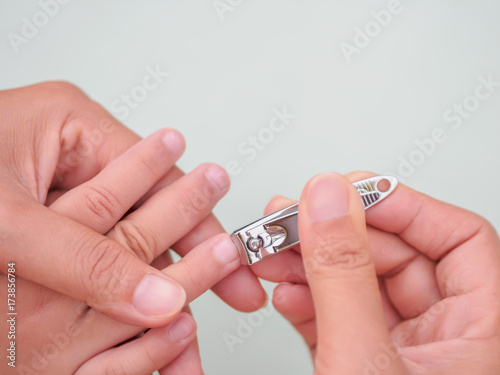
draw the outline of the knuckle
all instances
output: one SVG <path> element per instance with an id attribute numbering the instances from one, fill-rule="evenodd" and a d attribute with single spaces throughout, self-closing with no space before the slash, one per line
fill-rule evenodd
<path id="1" fill-rule="evenodd" d="M 137 159 L 137 161 L 143 169 L 149 172 L 149 174 L 155 177 L 160 177 L 160 176 L 159 172 L 155 170 L 152 166 L 149 158 L 141 155 Z M 159 147 L 158 150 L 160 150 Z"/>
<path id="2" fill-rule="evenodd" d="M 83 203 L 86 210 L 98 218 L 106 220 L 109 219 L 113 219 L 117 216 L 121 206 L 119 201 L 115 195 L 108 189 L 104 187 L 95 187 L 90 185 L 85 188 L 83 195 L 84 197 Z"/>
<path id="3" fill-rule="evenodd" d="M 148 180 L 149 178 L 160 179 L 163 175 L 162 168 L 158 168 L 159 166 L 159 160 L 166 160 L 165 156 L 167 152 L 162 144 L 159 145 L 158 142 L 150 146 L 148 154 L 142 154 L 137 156 L 136 161 L 142 173 L 144 173 L 143 176 L 147 176 Z"/>
<path id="4" fill-rule="evenodd" d="M 173 199 L 172 202 L 178 216 L 188 222 L 191 222 L 199 219 L 199 217 L 206 211 L 210 204 L 210 200 L 199 188 L 191 189 L 179 189 L 176 195 Z"/>
<path id="5" fill-rule="evenodd" d="M 64 106 L 73 106 L 74 101 L 77 99 L 86 98 L 86 96 L 83 91 L 73 84 L 69 82 L 65 81 L 50 81 L 48 82 L 44 82 L 37 85 L 41 95 L 40 96 L 46 100 L 50 100 L 52 105 L 57 104 Z"/>
<path id="6" fill-rule="evenodd" d="M 17 227 L 20 223 L 26 222 L 26 218 L 30 217 L 33 212 L 33 204 L 31 201 L 18 197 L 11 193 L 6 189 L 0 189 L 0 231 L 7 233 L 15 226 Z"/>
<path id="7" fill-rule="evenodd" d="M 499 244 L 499 234 L 493 224 L 485 218 L 481 216 L 477 216 L 476 221 L 477 229 L 476 233 L 473 237 L 480 235 L 487 239 L 490 244 Z"/>
<path id="8" fill-rule="evenodd" d="M 337 234 L 329 234 L 318 239 L 314 247 L 313 253 L 307 257 L 308 268 L 308 272 L 315 274 L 331 273 L 330 268 L 352 269 L 362 268 L 371 264 L 371 254 L 367 240 L 361 237 L 344 236 Z"/>
<path id="9" fill-rule="evenodd" d="M 477 228 L 478 228 L 478 232 L 481 230 L 487 231 L 485 232 L 495 231 L 495 229 L 493 225 L 485 218 L 484 217 L 477 214 L 473 214 L 474 221 Z"/>
<path id="10" fill-rule="evenodd" d="M 152 368 L 160 368 L 161 366 L 161 362 L 159 359 L 155 358 L 153 354 L 147 348 L 143 348 L 145 349 L 142 349 L 141 357 L 147 362 L 147 367 Z"/>
<path id="11" fill-rule="evenodd" d="M 120 274 L 117 274 L 116 264 L 122 253 L 122 249 L 110 239 L 104 239 L 84 250 L 77 252 L 82 255 L 76 258 L 78 267 L 83 271 L 82 274 L 84 288 L 88 294 L 88 299 L 87 303 L 92 306 L 104 306 L 113 300 L 124 282 Z"/>
<path id="12" fill-rule="evenodd" d="M 38 84 L 38 88 L 43 91 L 47 93 L 53 94 L 57 96 L 64 97 L 68 95 L 82 95 L 83 91 L 73 84 L 67 81 L 59 80 L 61 81 L 53 81 L 43 82 Z"/>
<path id="13" fill-rule="evenodd" d="M 154 260 L 155 253 L 159 246 L 155 236 L 150 232 L 144 224 L 139 224 L 131 219 L 118 222 L 113 229 L 115 230 L 120 242 L 123 244 L 141 259 L 149 264 Z"/>
<path id="14" fill-rule="evenodd" d="M 114 361 L 107 364 L 105 370 L 105 375 L 124 375 L 128 373 L 123 363 L 116 361 Z"/>
<path id="15" fill-rule="evenodd" d="M 195 290 L 200 291 L 200 292 L 205 291 L 211 287 L 211 285 L 207 285 L 207 280 L 206 278 L 202 278 L 198 277 L 203 273 L 199 272 L 194 271 L 196 270 L 191 270 L 187 269 L 188 273 L 187 272 L 187 277 L 189 281 L 189 286 L 190 284 L 194 291 Z"/>
<path id="16" fill-rule="evenodd" d="M 283 308 L 284 305 L 285 307 L 290 300 L 290 294 L 289 290 L 288 290 L 276 287 L 272 295 L 272 303 L 273 305 L 278 311 Z"/>

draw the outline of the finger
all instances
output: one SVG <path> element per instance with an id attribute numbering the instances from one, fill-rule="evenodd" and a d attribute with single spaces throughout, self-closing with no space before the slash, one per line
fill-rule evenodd
<path id="1" fill-rule="evenodd" d="M 368 226 L 368 235 L 377 274 L 383 276 L 384 290 L 386 295 L 382 294 L 391 305 L 391 309 L 395 309 L 395 314 L 399 316 L 398 320 L 413 317 L 425 311 L 442 298 L 440 293 L 436 275 L 436 263 L 409 245 L 397 235 Z M 384 308 L 386 319 L 389 318 L 391 322 L 395 322 Z M 408 288 L 411 284 L 411 293 Z"/>
<path id="2" fill-rule="evenodd" d="M 385 232 L 373 227 L 368 227 L 368 236 L 372 250 L 373 258 L 377 274 L 382 275 L 386 274 L 389 278 L 387 286 L 391 299 L 385 291 L 383 297 L 384 315 L 392 327 L 397 321 L 401 321 L 400 313 L 404 317 L 412 317 L 426 310 L 436 302 L 440 296 L 437 286 L 434 263 L 428 259 L 424 261 L 421 254 L 395 234 Z M 271 257 L 265 262 L 258 263 L 251 267 L 252 271 L 258 276 L 266 280 L 274 282 L 286 282 L 307 284 L 302 259 L 299 255 L 292 252 L 284 252 L 278 257 Z M 281 196 L 276 196 L 270 201 L 265 210 L 265 214 L 277 211 L 296 202 Z M 414 272 L 423 261 L 429 265 L 425 268 L 430 272 Z M 408 304 L 407 291 L 408 285 L 412 285 L 412 298 Z M 410 282 L 402 283 L 403 278 Z M 394 300 L 394 307 L 390 302 Z"/>
<path id="3" fill-rule="evenodd" d="M 376 269 L 377 275 L 393 276 L 400 272 L 404 271 L 406 266 L 418 257 L 421 253 L 415 250 L 395 234 L 384 232 L 378 229 L 371 227 L 367 227 L 368 231 L 368 236 Z M 269 257 L 263 262 L 257 263 L 250 267 L 255 274 L 259 277 L 272 282 L 286 282 L 303 284 L 307 284 L 302 257 L 295 251 L 284 251 L 277 256 Z"/>
<path id="4" fill-rule="evenodd" d="M 374 265 L 367 236 L 364 213 L 359 196 L 348 180 L 337 174 L 330 173 L 315 177 L 306 186 L 301 197 L 299 207 L 299 230 L 303 259 L 316 310 L 318 330 L 318 345 L 315 363 L 317 374 L 338 373 L 363 373 L 366 359 L 373 360 L 381 350 L 381 345 L 389 345 L 391 341 L 384 319 L 380 294 Z M 387 374 L 403 371 L 403 365 L 398 357 L 388 365 Z"/>
<path id="5" fill-rule="evenodd" d="M 201 359 L 197 337 L 195 336 L 186 349 L 173 361 L 166 366 L 168 370 L 169 375 L 184 374 L 188 373 L 194 375 L 199 374 L 203 375 L 203 371 L 202 366 Z M 193 316 L 192 312 L 189 306 L 186 306 L 183 311 Z M 189 369 L 189 371 L 185 370 Z"/>
<path id="6" fill-rule="evenodd" d="M 385 283 L 385 279 L 382 277 L 378 277 L 379 289 L 380 291 L 384 316 L 387 327 L 390 331 L 397 325 L 401 323 L 403 319 L 401 317 L 390 298 L 388 296 L 387 289 Z"/>
<path id="7" fill-rule="evenodd" d="M 212 287 L 212 290 L 224 301 L 234 308 L 241 311 L 248 312 L 254 311 L 262 307 L 266 300 L 266 294 L 259 281 L 248 267 L 241 267 L 232 273 Z M 189 233 L 172 245 L 172 249 L 181 256 L 184 256 L 196 246 L 212 237 L 225 232 L 223 228 L 215 216 L 211 213 L 192 229 Z M 144 202 L 162 187 L 168 186 L 173 182 L 172 178 L 175 177 L 175 173 L 168 173 L 170 174 L 161 180 L 144 198 L 140 200 L 136 207 L 140 207 Z"/>
<path id="8" fill-rule="evenodd" d="M 139 136 L 108 113 L 105 108 L 90 99 L 87 95 L 74 85 L 64 82 L 49 82 L 9 91 L 19 95 L 21 99 L 26 96 L 24 90 L 30 90 L 30 94 L 35 93 L 42 98 L 47 98 L 47 102 L 40 101 L 38 111 L 43 113 L 49 101 L 52 109 L 57 102 L 58 107 L 51 125 L 59 130 L 61 135 L 51 138 L 60 145 L 50 143 L 50 150 L 60 147 L 59 159 L 51 161 L 40 174 L 38 183 L 44 188 L 49 186 L 53 189 L 66 191 L 72 189 L 93 178 L 111 162 L 141 140 Z M 152 194 L 184 175 L 175 165 L 152 189 Z M 16 103 L 23 105 L 22 99 Z"/>
<path id="9" fill-rule="evenodd" d="M 266 298 L 266 294 L 259 281 L 248 267 L 240 267 L 234 272 L 228 275 L 211 288 L 223 300 L 234 308 L 241 311 L 248 312 L 254 311 L 260 308 L 265 304 Z M 188 233 L 182 238 L 172 245 L 172 249 L 181 256 L 185 256 L 189 251 L 203 242 L 215 236 L 225 232 L 222 226 L 214 215 L 211 213 L 198 224 Z M 177 169 L 173 169 L 142 199 L 141 199 L 135 207 L 138 208 L 148 199 L 164 187 L 168 186 L 184 174 Z"/>
<path id="10" fill-rule="evenodd" d="M 413 260 L 402 269 L 394 275 L 385 279 L 386 290 L 390 299 L 393 303 L 400 315 L 405 319 L 415 317 L 421 314 L 443 298 L 440 293 L 436 275 L 436 264 L 425 256 L 421 255 Z M 411 286 L 411 292 L 407 289 Z"/>
<path id="11" fill-rule="evenodd" d="M 205 292 L 213 285 L 237 269 L 241 265 L 239 255 L 234 245 L 227 234 L 222 234 L 212 238 L 197 246 L 184 258 L 162 270 L 163 274 L 177 282 L 186 292 L 186 305 Z M 140 327 L 127 325 L 118 322 L 102 314 L 97 314 L 93 321 L 93 325 L 97 327 L 105 327 L 107 334 L 94 348 L 99 351 L 118 344 L 139 333 L 144 330 L 145 325 Z M 139 259 L 128 253 L 128 255 L 142 263 Z"/>
<path id="12" fill-rule="evenodd" d="M 419 267 L 412 262 L 422 264 L 421 254 L 395 234 L 385 232 L 373 227 L 368 227 L 368 236 L 372 250 L 374 262 L 377 274 L 381 275 L 385 274 L 390 277 L 387 286 L 391 298 L 384 293 L 387 303 L 383 300 L 385 318 L 393 325 L 395 321 L 401 321 L 400 314 L 406 317 L 414 316 L 432 306 L 440 296 L 437 286 L 434 264 L 428 259 L 428 272 L 412 272 Z M 251 267 L 252 271 L 258 276 L 266 280 L 274 282 L 287 282 L 307 284 L 302 258 L 293 252 L 284 252 L 278 257 L 271 257 L 265 262 L 258 263 Z M 294 201 L 278 195 L 272 199 L 266 208 L 265 214 L 279 210 L 294 203 Z M 411 303 L 407 303 L 407 285 L 412 285 L 412 294 Z M 410 284 L 393 281 L 393 279 L 401 280 L 407 277 Z M 397 311 L 391 304 L 392 300 Z"/>
<path id="13" fill-rule="evenodd" d="M 184 350 L 181 354 L 180 354 L 172 361 L 167 364 L 163 369 L 159 370 L 160 375 L 165 372 L 169 375 L 178 375 L 190 374 L 196 375 L 198 374 L 203 375 L 203 372 L 197 338 L 195 335 L 195 337 Z M 192 317 L 192 313 L 188 305 L 183 310 L 184 312 L 190 314 Z"/>
<path id="14" fill-rule="evenodd" d="M 53 203 L 67 192 L 66 190 L 51 190 L 47 195 L 44 206 L 50 207 Z"/>
<path id="15" fill-rule="evenodd" d="M 54 101 L 61 106 L 61 125 L 59 141 L 60 145 L 59 160 L 48 168 L 49 184 L 52 179 L 51 187 L 56 189 L 69 190 L 93 178 L 111 162 L 141 140 L 139 136 L 116 119 L 103 107 L 94 101 L 90 100 L 88 96 L 75 86 L 64 82 L 51 82 L 37 85 L 40 97 L 46 97 L 50 104 L 50 108 L 54 107 Z M 183 174 L 175 167 L 167 173 L 178 176 Z M 33 90 L 33 86 L 27 89 Z"/>
<path id="16" fill-rule="evenodd" d="M 378 275 L 392 274 L 398 270 L 402 265 L 405 265 L 418 256 L 420 253 L 404 241 L 397 235 L 383 231 L 370 226 L 368 228 L 368 235 L 372 249 L 373 257 Z M 270 257 L 264 262 L 257 263 L 250 268 L 259 276 L 267 280 L 267 274 L 275 279 L 269 281 L 285 281 L 297 283 L 303 281 L 297 281 L 286 279 L 282 279 L 278 276 L 279 272 L 273 274 L 272 270 L 288 260 L 283 259 L 288 252 L 284 252 L 278 257 Z M 296 201 L 282 196 L 274 196 L 265 209 L 264 214 L 266 215 L 284 208 L 297 202 Z M 290 261 L 288 267 L 293 268 L 298 266 Z M 351 177 L 350 181 L 356 181 L 361 178 Z M 294 250 L 300 250 L 300 246 L 294 248 Z"/>
<path id="17" fill-rule="evenodd" d="M 386 199 L 366 212 L 366 223 L 382 230 L 398 234 L 409 244 L 434 260 L 438 260 L 445 256 L 448 252 L 467 241 L 486 225 L 485 220 L 473 213 L 455 206 L 439 201 L 412 189 L 404 185 L 400 184 L 394 192 Z M 347 175 L 348 179 L 353 181 L 373 176 L 373 174 L 365 172 L 357 172 Z"/>
<path id="18" fill-rule="evenodd" d="M 186 174 L 178 168 L 174 167 L 153 186 L 145 195 L 134 204 L 133 209 L 134 210 L 138 208 L 158 192 L 163 189 L 169 186 L 176 181 Z"/>
<path id="19" fill-rule="evenodd" d="M 170 363 L 164 367 L 159 370 L 159 375 L 183 375 L 187 374 L 192 375 L 203 375 L 204 373 L 202 367 L 200 355 L 197 341 L 194 339 L 182 353 Z"/>
<path id="20" fill-rule="evenodd" d="M 235 308 L 245 311 L 252 311 L 261 307 L 265 300 L 265 293 L 258 281 L 249 270 L 243 268 L 213 288 L 215 292 Z M 174 247 L 181 255 L 185 254 L 196 245 L 217 234 L 224 231 L 215 217 L 211 214 L 197 226 L 195 231 L 191 232 Z M 145 239 L 153 238 L 146 235 L 141 238 L 140 234 L 148 229 L 140 231 L 142 227 L 135 228 L 134 221 L 123 226 L 122 240 L 134 247 L 135 252 L 141 254 L 146 251 Z M 142 203 L 148 198 L 152 197 L 154 192 L 158 192 L 161 188 L 169 186 L 184 174 L 177 169 L 173 169 L 150 190 L 146 193 L 145 198 L 141 199 Z M 162 237 L 164 243 L 168 243 L 163 249 L 169 246 L 173 240 L 179 237 L 183 232 L 171 229 L 169 233 L 177 235 L 172 239 Z M 74 213 L 72 200 L 68 199 L 64 202 L 66 214 Z M 119 213 L 114 217 L 121 217 L 125 211 L 116 205 L 108 205 L 109 209 Z M 121 187 L 115 195 L 131 191 L 123 189 L 124 183 L 117 182 L 110 185 Z M 114 169 L 123 172 L 124 178 L 128 181 L 136 182 L 135 178 L 130 180 L 130 175 L 126 173 L 127 168 Z M 98 221 L 92 220 L 92 211 L 90 217 L 85 223 L 91 227 L 97 227 Z M 209 205 L 205 205 L 203 210 L 194 210 L 195 214 L 205 215 Z M 76 193 L 72 197 L 77 202 L 84 202 Z M 101 176 L 103 172 L 97 176 L 109 183 L 108 176 Z M 235 285 L 247 285 L 243 292 Z M 102 200 L 103 203 L 111 201 L 114 197 Z M 168 163 L 162 163 L 163 168 L 169 168 Z M 190 217 L 191 222 L 196 219 L 194 215 Z M 131 204 L 127 203 L 123 205 L 128 208 Z M 161 162 L 160 157 L 153 159 Z M 114 223 L 116 219 L 107 221 Z M 128 161 L 124 160 L 125 168 Z M 164 233 L 163 227 L 159 233 Z M 153 248 L 155 254 L 159 251 Z M 85 214 L 78 216 L 85 218 Z M 164 227 L 169 226 L 168 221 Z M 123 155 L 119 160 L 124 159 Z"/>
<path id="21" fill-rule="evenodd" d="M 43 100 L 28 103 L 32 108 L 26 121 L 36 122 L 41 128 L 54 130 L 47 134 L 41 134 L 45 137 L 39 147 L 38 155 L 49 156 L 35 161 L 41 167 L 37 170 L 36 183 L 36 188 L 28 187 L 40 203 L 44 203 L 46 198 L 47 190 L 52 189 L 67 191 L 87 181 L 95 176 L 108 164 L 139 141 L 141 138 L 110 115 L 105 108 L 93 101 L 79 88 L 67 82 L 46 82 L 38 84 L 2 92 L 3 95 L 8 95 L 10 99 L 4 102 L 20 110 L 27 105 L 27 98 L 35 96 Z M 168 174 L 175 175 L 177 179 L 183 173 L 175 166 Z M 50 115 L 33 118 L 33 114 L 47 114 L 47 108 L 50 108 Z"/>
<path id="22" fill-rule="evenodd" d="M 148 264 L 161 253 L 186 234 L 199 222 L 208 215 L 218 201 L 227 191 L 229 187 L 229 178 L 222 168 L 214 164 L 204 164 L 153 196 L 138 209 L 127 216 L 119 222 L 108 232 L 107 236 L 117 241 Z"/>
<path id="23" fill-rule="evenodd" d="M 141 138 L 110 115 L 102 106 L 91 100 L 79 89 L 67 83 L 51 83 L 56 86 L 51 88 L 45 94 L 52 101 L 54 97 L 62 97 L 61 101 L 67 109 L 60 132 L 60 151 L 59 158 L 50 175 L 51 187 L 64 190 L 69 190 L 87 181 L 97 175 L 107 165 L 113 160 L 138 142 Z"/>
<path id="24" fill-rule="evenodd" d="M 149 327 L 167 324 L 179 312 L 185 302 L 185 293 L 179 285 L 159 271 L 150 266 L 131 254 L 115 242 L 70 219 L 63 217 L 52 210 L 33 202 L 33 204 L 9 202 L 18 208 L 7 217 L 0 215 L 0 233 L 5 233 L 0 254 L 3 272 L 8 262 L 15 261 L 17 274 L 21 277 L 35 282 L 86 303 L 95 309 L 123 322 L 140 326 Z"/>
<path id="25" fill-rule="evenodd" d="M 240 311 L 247 312 L 253 312 L 263 307 L 266 303 L 267 299 L 267 295 L 256 276 L 246 267 L 241 267 L 234 272 L 228 275 L 212 287 L 212 289 L 221 299 L 229 304 L 234 308 Z"/>
<path id="26" fill-rule="evenodd" d="M 254 311 L 262 307 L 266 301 L 266 294 L 257 278 L 252 272 L 249 267 L 241 267 L 232 273 L 212 287 L 212 290 L 224 301 L 236 309 L 241 311 L 248 312 Z M 225 232 L 224 230 L 214 215 L 210 214 L 187 235 L 178 241 L 171 247 L 181 256 L 186 256 L 191 250 L 202 242 L 214 236 Z"/>
<path id="27" fill-rule="evenodd" d="M 488 339 L 476 340 L 468 340 L 460 339 L 432 342 L 427 342 L 423 345 L 408 346 L 400 348 L 400 352 L 411 374 L 416 375 L 430 375 L 453 374 L 458 375 L 481 374 L 495 374 L 500 365 L 500 361 L 498 356 L 491 356 L 492 349 L 496 344 L 495 338 Z"/>
<path id="28" fill-rule="evenodd" d="M 196 247 L 182 259 L 162 271 L 171 278 L 178 281 L 186 291 L 186 298 L 187 304 L 199 296 L 222 279 L 240 267 L 239 255 L 228 234 L 222 234 L 212 238 Z"/>
<path id="29" fill-rule="evenodd" d="M 107 165 L 100 173 L 89 181 L 74 188 L 55 201 L 50 207 L 54 210 L 100 233 L 106 233 L 130 208 L 138 200 L 165 174 L 171 169 L 184 150 L 184 140 L 179 132 L 172 130 L 160 130 L 137 144 Z"/>
<path id="30" fill-rule="evenodd" d="M 314 305 L 310 288 L 304 285 L 288 283 L 281 283 L 276 286 L 273 293 L 273 306 L 288 320 L 293 324 L 303 323 L 315 318 L 315 314 Z"/>
<path id="31" fill-rule="evenodd" d="M 397 235 L 392 233 L 386 232 L 371 226 L 367 226 L 367 232 L 377 273 L 378 275 L 389 276 L 393 276 L 397 273 L 402 271 L 410 263 L 423 254 L 416 250 Z"/>
<path id="32" fill-rule="evenodd" d="M 373 258 L 377 274 L 388 274 L 387 290 L 390 296 L 386 295 L 387 301 L 393 301 L 397 310 L 393 312 L 394 306 L 384 305 L 384 316 L 392 323 L 397 319 L 401 320 L 399 314 L 406 318 L 414 316 L 426 310 L 441 298 L 437 285 L 434 262 L 424 256 L 396 235 L 368 226 L 368 237 L 372 250 Z M 275 282 L 283 282 L 306 283 L 301 257 L 293 256 L 286 252 L 277 257 L 271 257 L 268 261 L 255 264 L 252 268 L 256 275 L 267 280 Z M 296 202 L 281 196 L 275 196 L 265 209 L 266 214 L 276 211 Z M 407 296 L 407 285 L 412 285 L 412 298 L 409 304 Z M 424 262 L 428 266 L 423 268 L 429 272 L 418 272 Z M 356 181 L 365 177 L 358 177 L 354 174 L 350 181 Z M 402 284 L 403 279 L 411 282 Z"/>
<path id="33" fill-rule="evenodd" d="M 303 261 L 301 255 L 296 252 L 291 250 L 287 250 L 278 255 L 270 257 L 261 262 L 255 264 L 250 267 L 257 276 L 265 280 L 272 282 L 286 282 L 298 284 L 307 284 L 307 280 Z"/>
<path id="34" fill-rule="evenodd" d="M 274 289 L 273 296 L 273 304 L 277 311 L 291 323 L 302 337 L 312 352 L 316 348 L 317 342 L 317 335 L 315 313 L 313 301 L 310 289 L 307 286 L 288 283 L 281 283 Z"/>
<path id="35" fill-rule="evenodd" d="M 67 190 L 93 177 L 102 169 L 101 165 L 106 163 L 106 153 L 112 153 L 120 144 L 128 143 L 127 149 L 134 143 L 138 141 L 138 137 L 118 122 L 101 106 L 89 99 L 80 89 L 66 82 L 46 82 L 13 90 L 4 91 L 0 94 L 9 97 L 1 102 L 14 113 L 21 113 L 25 115 L 12 118 L 12 120 L 28 130 L 30 124 L 37 133 L 29 135 L 35 140 L 29 143 L 36 154 L 25 153 L 16 158 L 34 157 L 32 161 L 35 169 L 32 173 L 36 181 L 32 184 L 24 182 L 38 202 L 43 204 L 50 186 Z M 131 135 L 136 139 L 131 145 L 128 141 Z M 30 111 L 24 111 L 28 106 Z"/>
<path id="36" fill-rule="evenodd" d="M 265 304 L 266 298 L 266 294 L 260 283 L 256 277 L 248 267 L 241 267 L 232 273 L 212 287 L 212 290 L 224 301 L 236 309 L 241 311 L 248 312 L 254 311 L 260 308 Z M 208 238 L 224 232 L 223 228 L 214 216 L 211 214 L 194 228 L 191 232 L 171 247 L 181 256 L 187 255 L 189 251 Z"/>
<path id="37" fill-rule="evenodd" d="M 167 250 L 154 259 L 154 260 L 151 264 L 151 266 L 155 268 L 160 270 L 165 268 L 172 264 L 173 263 L 170 252 L 171 251 Z"/>
<path id="38" fill-rule="evenodd" d="M 277 211 L 294 204 L 298 202 L 295 200 L 290 199 L 286 197 L 278 195 L 275 195 L 271 200 L 266 206 L 264 210 L 264 215 L 268 215 L 272 213 Z"/>
<path id="39" fill-rule="evenodd" d="M 75 375 L 113 374 L 118 375 L 126 375 L 149 374 L 173 361 L 192 341 L 195 337 L 196 328 L 196 324 L 193 318 L 187 313 L 181 313 L 173 322 L 166 326 L 152 329 L 143 336 L 116 348 L 110 349 L 96 356 L 79 368 Z"/>
<path id="40" fill-rule="evenodd" d="M 368 223 L 373 226 L 385 231 L 395 233 L 411 246 L 435 261 L 439 262 L 436 268 L 436 274 L 441 295 L 445 297 L 465 294 L 479 287 L 485 287 L 495 291 L 500 281 L 500 276 L 496 271 L 500 264 L 500 243 L 497 232 L 486 220 L 471 212 L 437 200 L 415 191 L 401 184 L 388 198 L 368 211 L 366 218 Z M 351 173 L 349 179 L 366 178 L 369 173 L 363 172 Z M 479 247 L 485 251 L 476 252 Z M 464 278 L 464 273 L 470 277 Z M 468 262 L 462 261 L 469 258 Z"/>
<path id="41" fill-rule="evenodd" d="M 38 181 L 42 190 L 49 187 L 53 189 L 67 191 L 87 181 L 95 176 L 112 161 L 139 141 L 140 137 L 111 116 L 103 107 L 92 101 L 80 90 L 72 85 L 62 82 L 53 82 L 45 84 L 14 90 L 22 98 L 25 90 L 39 90 L 38 96 L 45 98 L 50 102 L 52 108 L 55 101 L 64 110 L 58 111 L 58 116 L 56 120 L 60 122 L 60 131 L 47 146 L 50 152 L 60 148 L 59 159 L 55 157 L 46 168 L 46 172 L 40 175 Z M 223 289 L 222 284 L 218 292 L 221 297 L 239 309 L 246 311 L 255 310 L 254 306 L 261 306 L 254 301 L 264 301 L 265 293 L 255 277 L 248 271 L 242 268 L 224 284 L 233 285 L 236 281 L 246 286 L 246 291 L 242 293 L 234 289 Z M 181 177 L 183 174 L 177 167 L 173 167 L 146 195 L 144 201 L 159 190 Z M 40 202 L 45 202 L 45 193 L 39 192 Z M 252 291 L 251 298 L 247 300 L 240 297 Z M 12 102 L 22 106 L 22 100 Z M 212 232 L 210 236 L 215 235 L 220 232 Z"/>

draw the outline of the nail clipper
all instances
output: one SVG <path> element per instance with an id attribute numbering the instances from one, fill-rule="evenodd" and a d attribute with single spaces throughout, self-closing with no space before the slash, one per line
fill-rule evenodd
<path id="1" fill-rule="evenodd" d="M 231 238 L 236 246 L 240 255 L 241 260 L 243 265 L 251 265 L 265 258 L 290 248 L 299 243 L 298 222 L 298 203 L 290 206 L 268 215 L 260 219 L 233 232 Z M 393 192 L 398 184 L 397 178 L 392 176 L 377 176 L 353 183 L 359 194 L 365 210 L 380 202 Z M 386 183 L 386 189 L 378 185 Z"/>

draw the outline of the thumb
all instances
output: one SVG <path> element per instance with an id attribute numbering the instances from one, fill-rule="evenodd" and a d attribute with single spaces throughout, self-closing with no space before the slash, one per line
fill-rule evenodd
<path id="1" fill-rule="evenodd" d="M 400 374 L 405 372 L 401 361 L 392 343 L 384 320 L 381 299 L 374 265 L 367 236 L 364 212 L 359 195 L 348 180 L 339 174 L 329 173 L 314 177 L 303 190 L 299 205 L 299 232 L 301 243 L 301 249 L 307 277 L 315 305 L 318 331 L 317 352 L 315 359 L 316 375 L 337 373 L 342 374 Z M 380 355 L 384 355 L 384 360 L 380 361 Z"/>

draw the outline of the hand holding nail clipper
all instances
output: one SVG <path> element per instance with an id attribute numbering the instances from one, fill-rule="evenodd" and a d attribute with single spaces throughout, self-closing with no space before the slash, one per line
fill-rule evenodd
<path id="1" fill-rule="evenodd" d="M 500 310 L 497 296 L 500 289 L 500 241 L 493 227 L 484 219 L 470 212 L 436 200 L 402 185 L 394 189 L 396 181 L 388 177 L 379 177 L 359 172 L 343 176 L 332 173 L 316 176 L 306 186 L 297 205 L 288 207 L 294 202 L 284 197 L 273 198 L 265 212 L 281 210 L 239 231 L 233 238 L 252 264 L 251 269 L 259 277 L 279 284 L 273 292 L 273 305 L 300 333 L 309 347 L 314 361 L 315 375 L 347 374 L 378 375 L 498 374 L 499 367 Z M 388 198 L 365 213 L 365 209 L 384 197 L 376 192 L 379 178 L 389 180 Z"/>

